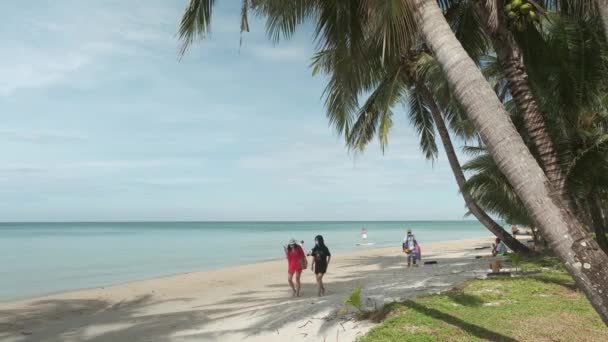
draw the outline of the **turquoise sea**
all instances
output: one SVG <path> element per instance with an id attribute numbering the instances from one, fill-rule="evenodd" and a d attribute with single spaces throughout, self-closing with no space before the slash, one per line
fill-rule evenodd
<path id="1" fill-rule="evenodd" d="M 399 248 L 406 228 L 411 228 L 424 249 L 424 243 L 487 236 L 487 231 L 477 221 L 411 221 L 407 222 L 155 222 L 123 223 L 0 223 L 0 301 L 41 295 L 59 291 L 100 286 L 186 272 L 202 271 L 284 257 L 282 247 L 291 237 L 304 241 L 306 250 L 312 247 L 315 235 L 322 234 L 331 251 L 344 251 L 365 248 L 391 246 Z M 376 244 L 368 247 L 355 246 L 360 240 L 360 231 L 363 226 L 368 232 L 368 240 Z"/>

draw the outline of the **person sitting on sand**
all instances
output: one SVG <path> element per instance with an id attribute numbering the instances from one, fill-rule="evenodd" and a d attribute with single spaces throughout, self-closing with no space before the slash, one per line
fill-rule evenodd
<path id="1" fill-rule="evenodd" d="M 415 237 L 412 233 L 411 229 L 408 229 L 405 237 L 403 241 L 403 250 L 407 255 L 407 267 L 410 267 L 412 265 L 417 266 L 416 262 L 420 259 L 420 248 L 418 243 Z"/>
<path id="2" fill-rule="evenodd" d="M 496 238 L 495 242 L 492 246 L 492 254 L 493 256 L 502 255 L 506 255 L 508 251 L 508 249 L 506 245 L 502 242 L 500 238 Z"/>
<path id="3" fill-rule="evenodd" d="M 306 262 L 307 264 L 306 257 L 302 248 L 298 245 L 296 240 L 292 238 L 289 242 L 287 247 L 284 247 L 285 252 L 288 263 L 288 282 L 293 292 L 293 296 L 300 296 L 301 283 L 300 280 L 302 270 L 307 267 Z M 296 281 L 294 286 L 293 277 L 295 273 Z"/>
<path id="4" fill-rule="evenodd" d="M 316 279 L 318 287 L 318 296 L 323 296 L 325 293 L 325 288 L 323 282 L 323 277 L 327 270 L 328 265 L 331 259 L 331 254 L 329 250 L 325 244 L 322 235 L 315 236 L 315 246 L 312 250 L 310 254 L 312 257 L 311 269 L 315 274 Z"/>

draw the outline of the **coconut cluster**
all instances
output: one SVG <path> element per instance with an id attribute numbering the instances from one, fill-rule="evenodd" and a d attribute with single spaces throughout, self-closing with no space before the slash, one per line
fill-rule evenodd
<path id="1" fill-rule="evenodd" d="M 532 4 L 524 0 L 510 0 L 505 6 L 504 10 L 514 27 L 521 31 L 525 29 L 526 24 L 539 20 L 538 14 L 536 12 Z"/>

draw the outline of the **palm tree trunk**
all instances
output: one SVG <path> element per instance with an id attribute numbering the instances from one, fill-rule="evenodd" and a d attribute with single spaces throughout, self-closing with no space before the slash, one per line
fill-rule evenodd
<path id="1" fill-rule="evenodd" d="M 608 233 L 608 203 L 604 200 L 605 201 L 600 201 L 600 208 L 602 209 L 602 213 L 604 221 L 604 226 L 607 231 L 605 232 Z"/>
<path id="2" fill-rule="evenodd" d="M 598 9 L 600 16 L 602 20 L 606 40 L 608 40 L 608 0 L 595 0 L 596 5 Z"/>
<path id="3" fill-rule="evenodd" d="M 416 87 L 423 97 L 431 113 L 444 148 L 451 168 L 466 205 L 470 212 L 491 232 L 500 239 L 513 251 L 530 254 L 531 250 L 506 231 L 487 214 L 476 202 L 469 192 L 464 188 L 466 179 L 450 138 L 449 132 L 444 120 L 430 90 L 422 82 L 417 82 Z"/>
<path id="4" fill-rule="evenodd" d="M 506 17 L 501 10 L 504 4 L 502 0 L 497 0 L 494 8 L 497 19 L 494 25 L 490 24 L 491 13 L 482 1 L 475 6 L 482 27 L 491 40 L 498 60 L 505 73 L 508 88 L 518 108 L 523 113 L 523 120 L 531 142 L 539 157 L 543 168 L 554 189 L 566 204 L 572 209 L 568 193 L 566 179 L 559 162 L 558 155 L 546 127 L 544 118 L 530 86 L 529 79 L 524 62 L 523 52 L 507 25 Z"/>
<path id="5" fill-rule="evenodd" d="M 558 257 L 563 261 L 569 273 L 604 321 L 608 326 L 608 256 L 600 250 L 598 244 L 583 227 L 579 221 L 564 205 L 515 128 L 502 104 L 480 71 L 458 41 L 444 17 L 435 0 L 415 0 L 415 17 L 422 36 L 444 71 L 455 96 L 463 107 L 476 128 L 497 165 L 513 187 L 525 206 L 533 221 Z"/>
<path id="6" fill-rule="evenodd" d="M 590 212 L 595 233 L 598 244 L 604 252 L 608 254 L 608 239 L 606 236 L 606 228 L 604 225 L 604 220 L 600 203 L 595 195 L 591 195 L 589 198 L 589 204 Z"/>

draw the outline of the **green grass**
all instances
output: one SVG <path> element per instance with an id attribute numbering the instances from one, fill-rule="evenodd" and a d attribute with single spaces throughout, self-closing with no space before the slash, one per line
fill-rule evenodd
<path id="1" fill-rule="evenodd" d="M 453 290 L 437 295 L 432 295 L 401 303 L 390 304 L 382 310 L 382 323 L 360 338 L 359 342 L 402 341 L 598 341 L 608 341 L 608 328 L 603 324 L 582 293 L 574 289 L 574 283 L 563 267 L 555 258 L 545 256 L 529 260 L 523 260 L 520 266 L 526 276 L 500 279 L 471 280 Z"/>

